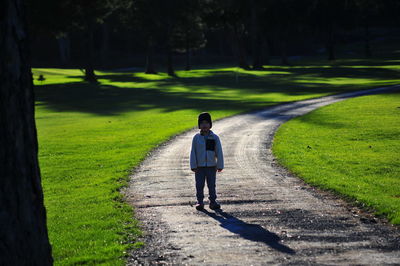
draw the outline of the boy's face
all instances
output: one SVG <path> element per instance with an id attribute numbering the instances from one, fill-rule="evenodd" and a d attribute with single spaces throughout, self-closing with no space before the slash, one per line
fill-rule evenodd
<path id="1" fill-rule="evenodd" d="M 210 123 L 206 120 L 204 120 L 200 122 L 200 129 L 203 131 L 208 131 L 210 128 Z"/>

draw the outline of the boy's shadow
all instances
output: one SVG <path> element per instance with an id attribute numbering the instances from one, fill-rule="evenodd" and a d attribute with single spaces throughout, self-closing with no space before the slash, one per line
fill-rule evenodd
<path id="1" fill-rule="evenodd" d="M 295 254 L 294 250 L 278 242 L 282 239 L 274 233 L 270 232 L 259 225 L 255 224 L 250 224 L 243 221 L 221 210 L 216 210 L 215 213 L 210 212 L 205 209 L 202 212 L 220 222 L 220 226 L 236 234 L 245 239 L 252 240 L 250 241 L 260 242 L 264 243 L 272 248 L 281 252 L 291 254 Z M 219 215 L 215 214 L 218 213 Z"/>

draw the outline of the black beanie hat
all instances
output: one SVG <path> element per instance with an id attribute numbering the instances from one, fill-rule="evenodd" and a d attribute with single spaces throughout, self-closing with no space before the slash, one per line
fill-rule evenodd
<path id="1" fill-rule="evenodd" d="M 210 124 L 210 128 L 212 127 L 212 123 L 211 116 L 209 113 L 205 112 L 201 113 L 198 117 L 198 126 L 200 129 L 200 125 L 201 121 L 205 120 L 209 122 Z"/>

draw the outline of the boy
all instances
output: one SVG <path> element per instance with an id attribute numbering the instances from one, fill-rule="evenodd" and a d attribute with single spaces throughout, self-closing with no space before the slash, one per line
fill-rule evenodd
<path id="1" fill-rule="evenodd" d="M 196 195 L 197 199 L 196 208 L 198 210 L 204 210 L 204 205 L 203 201 L 204 195 L 203 191 L 206 180 L 209 193 L 209 206 L 211 210 L 219 209 L 220 205 L 216 200 L 216 171 L 221 172 L 224 167 L 224 163 L 222 147 L 219 137 L 214 132 L 210 130 L 212 126 L 211 115 L 205 111 L 198 116 L 198 125 L 200 132 L 195 135 L 192 140 L 192 144 L 190 156 L 190 166 L 192 171 L 195 172 L 196 190 Z"/>

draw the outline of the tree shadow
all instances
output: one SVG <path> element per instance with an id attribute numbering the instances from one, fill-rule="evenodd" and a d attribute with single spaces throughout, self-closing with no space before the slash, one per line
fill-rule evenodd
<path id="1" fill-rule="evenodd" d="M 330 78 L 362 78 L 371 79 L 372 83 L 363 87 L 370 87 L 385 84 L 384 78 L 397 78 L 398 72 L 388 69 L 355 68 L 350 70 L 347 66 L 334 66 L 326 68 L 315 65 L 284 68 L 277 67 L 267 68 L 265 73 L 240 72 L 236 79 L 236 71 L 229 69 L 225 70 L 213 69 L 190 73 L 186 76 L 170 78 L 162 76 L 148 79 L 144 76 L 133 73 L 105 73 L 99 76 L 100 84 L 90 84 L 83 82 L 34 86 L 36 99 L 39 103 L 57 111 L 75 111 L 92 113 L 100 115 L 115 115 L 126 111 L 143 110 L 158 108 L 165 112 L 187 109 L 203 110 L 205 105 L 209 111 L 218 110 L 237 110 L 243 111 L 255 110 L 279 103 L 285 97 L 285 101 L 293 101 L 301 99 L 307 96 L 313 97 L 361 89 L 360 84 L 352 81 L 344 81 L 337 84 L 329 83 Z M 249 100 L 242 95 L 250 95 Z M 119 84 L 113 86 L 112 81 Z M 271 93 L 271 97 L 265 94 Z M 77 78 L 79 76 L 69 76 Z"/>
<path id="2" fill-rule="evenodd" d="M 192 76 L 169 79 L 164 80 L 157 85 L 161 88 L 176 85 L 190 87 L 193 91 L 200 90 L 205 86 L 212 88 L 217 93 L 224 90 L 231 89 L 239 90 L 256 94 L 259 93 L 280 93 L 292 96 L 299 96 L 317 93 L 338 93 L 363 89 L 386 85 L 392 85 L 396 80 L 400 80 L 399 71 L 391 69 L 362 67 L 358 68 L 352 68 L 345 66 L 335 66 L 327 68 L 321 67 L 295 67 L 287 69 L 277 68 L 267 68 L 265 74 L 260 75 L 256 75 L 251 72 L 243 73 L 239 73 L 237 78 L 235 71 L 231 70 L 217 71 L 212 71 L 209 76 Z M 287 72 L 290 74 L 275 74 L 280 72 Z"/>
<path id="3" fill-rule="evenodd" d="M 293 249 L 283 244 L 279 243 L 281 239 L 278 235 L 265 229 L 259 225 L 247 223 L 221 210 L 218 210 L 214 213 L 208 211 L 204 209 L 202 212 L 206 214 L 219 222 L 221 227 L 245 239 L 256 242 L 260 242 L 265 244 L 274 249 L 283 253 L 292 254 L 296 253 Z"/>
<path id="4" fill-rule="evenodd" d="M 232 110 L 245 111 L 275 104 L 277 102 L 271 101 L 244 101 L 233 99 L 228 99 L 219 97 L 213 98 L 207 93 L 185 91 L 185 92 L 170 91 L 157 88 L 127 88 L 109 85 L 81 83 L 71 83 L 67 84 L 58 84 L 35 86 L 35 100 L 37 106 L 42 106 L 57 111 L 74 111 L 90 113 L 101 115 L 117 115 L 123 112 L 130 111 L 140 111 L 152 109 L 160 109 L 164 112 L 170 112 L 187 109 L 192 109 L 203 110 L 205 106 L 209 111 L 222 110 Z"/>

